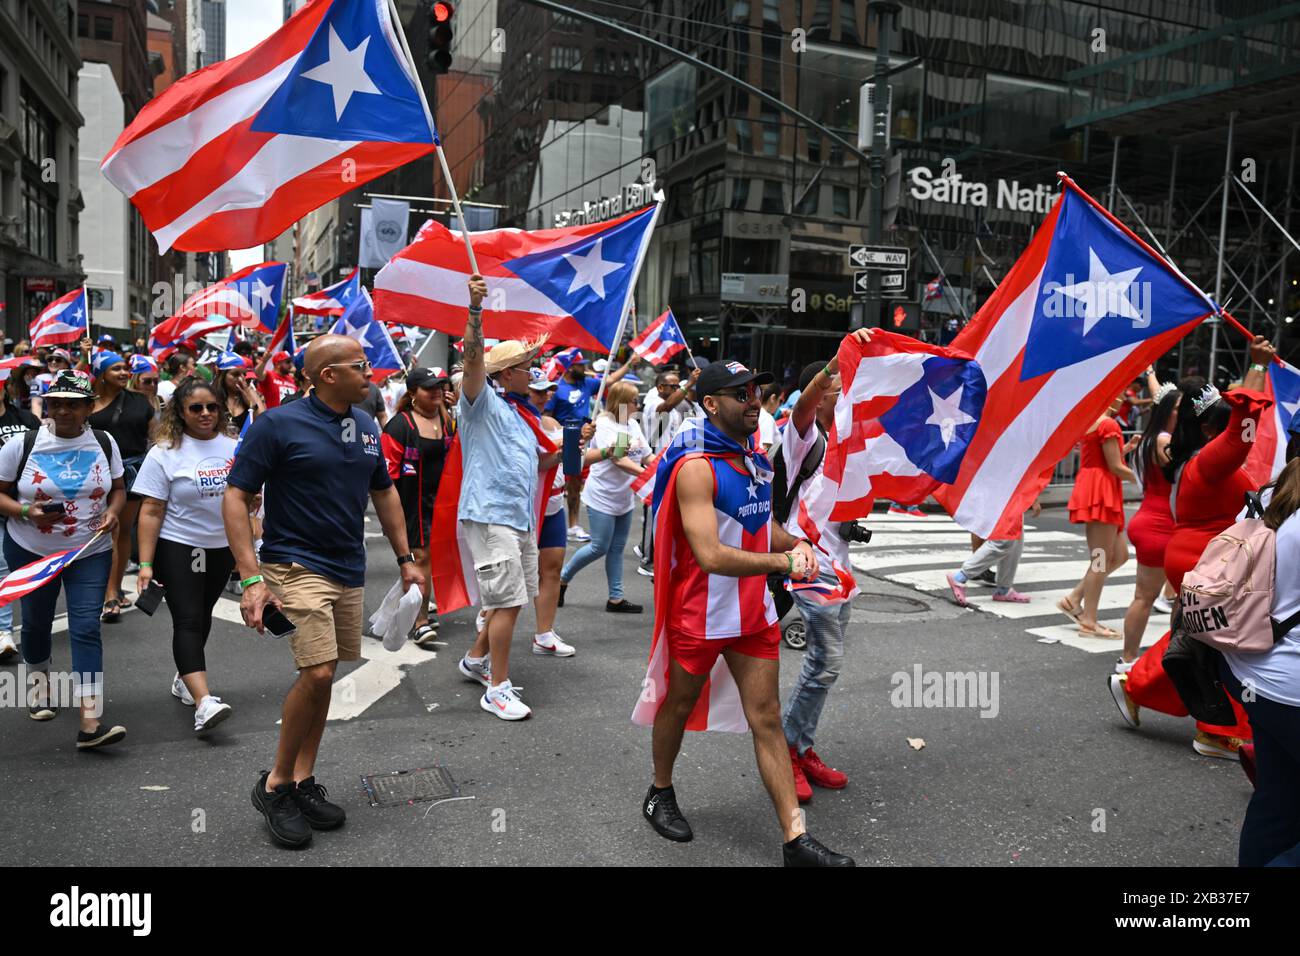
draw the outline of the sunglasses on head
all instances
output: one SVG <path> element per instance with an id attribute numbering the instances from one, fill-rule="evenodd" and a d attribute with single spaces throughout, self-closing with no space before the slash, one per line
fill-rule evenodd
<path id="1" fill-rule="evenodd" d="M 220 412 L 221 406 L 217 403 L 197 403 L 191 403 L 186 406 L 187 411 L 196 415 L 206 412 L 216 414 Z"/>

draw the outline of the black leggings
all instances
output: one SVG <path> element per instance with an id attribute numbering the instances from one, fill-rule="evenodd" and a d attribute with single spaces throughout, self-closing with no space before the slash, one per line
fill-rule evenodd
<path id="1" fill-rule="evenodd" d="M 154 569 L 157 580 L 165 589 L 165 598 L 173 620 L 173 653 L 178 673 L 182 675 L 206 670 L 204 649 L 211 630 L 213 609 L 228 582 L 235 563 L 231 550 L 227 547 L 202 549 L 160 538 L 155 551 Z"/>

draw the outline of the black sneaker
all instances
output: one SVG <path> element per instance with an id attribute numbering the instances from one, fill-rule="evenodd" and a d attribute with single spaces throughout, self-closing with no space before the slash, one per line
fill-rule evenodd
<path id="1" fill-rule="evenodd" d="M 856 863 L 851 857 L 833 852 L 805 832 L 783 846 L 784 867 L 855 867 Z"/>
<path id="2" fill-rule="evenodd" d="M 995 573 L 990 568 L 985 571 L 974 579 L 980 586 L 995 587 L 997 586 Z"/>
<path id="3" fill-rule="evenodd" d="M 29 715 L 31 719 L 38 721 L 45 721 L 53 719 L 56 715 L 56 709 L 46 704 L 33 703 L 28 705 Z"/>
<path id="4" fill-rule="evenodd" d="M 562 581 L 559 586 L 559 592 L 557 602 L 557 608 L 562 608 L 565 604 L 565 594 L 567 590 L 568 584 Z"/>
<path id="5" fill-rule="evenodd" d="M 294 793 L 294 799 L 303 817 L 313 830 L 331 830 L 342 826 L 346 819 L 346 814 L 343 808 L 328 801 L 326 788 L 316 782 L 314 776 L 297 783 Z"/>
<path id="6" fill-rule="evenodd" d="M 650 824 L 661 836 L 676 842 L 689 842 L 693 837 L 693 832 L 689 824 L 682 815 L 677 805 L 673 787 L 659 790 L 652 785 L 647 793 L 643 806 L 643 814 Z"/>
<path id="7" fill-rule="evenodd" d="M 118 724 L 109 728 L 101 724 L 93 732 L 79 731 L 76 743 L 77 749 L 91 749 L 114 744 L 122 740 L 126 735 L 126 729 Z"/>
<path id="8" fill-rule="evenodd" d="M 643 612 L 643 606 L 632 603 L 626 600 L 622 600 L 617 602 L 607 600 L 606 611 L 612 613 L 634 613 L 638 614 Z"/>
<path id="9" fill-rule="evenodd" d="M 273 792 L 267 792 L 266 787 L 269 772 L 262 772 L 252 791 L 252 803 L 264 816 L 272 837 L 277 843 L 289 847 L 300 847 L 309 844 L 312 838 L 312 830 L 294 798 L 295 789 L 293 784 L 283 784 L 276 787 Z"/>

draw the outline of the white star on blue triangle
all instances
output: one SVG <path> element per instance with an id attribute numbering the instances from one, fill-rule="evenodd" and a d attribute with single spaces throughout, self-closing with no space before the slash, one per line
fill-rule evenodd
<path id="1" fill-rule="evenodd" d="M 933 356 L 922 363 L 922 377 L 900 394 L 897 403 L 878 419 L 884 429 L 904 450 L 909 460 L 927 474 L 944 483 L 953 483 L 956 479 L 966 450 L 978 427 L 986 396 L 986 383 L 980 366 L 974 361 Z"/>
<path id="2" fill-rule="evenodd" d="M 367 141 L 429 143 L 436 141 L 417 89 L 380 26 L 377 3 L 354 0 L 334 0 L 285 80 L 259 112 L 251 127 L 255 132 L 278 133 L 344 141 Z"/>
<path id="3" fill-rule="evenodd" d="M 1284 366 L 1272 361 L 1269 365 L 1269 376 L 1276 400 L 1283 431 L 1289 431 L 1300 407 L 1300 371 L 1289 365 Z"/>

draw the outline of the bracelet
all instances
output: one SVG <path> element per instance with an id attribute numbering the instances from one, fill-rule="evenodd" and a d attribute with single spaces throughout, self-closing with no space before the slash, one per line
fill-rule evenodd
<path id="1" fill-rule="evenodd" d="M 254 584 L 263 583 L 263 574 L 256 574 L 240 581 L 240 585 L 244 588 L 250 587 Z"/>
<path id="2" fill-rule="evenodd" d="M 483 311 L 482 306 L 475 306 L 471 305 L 468 310 L 471 315 L 481 315 Z"/>
<path id="3" fill-rule="evenodd" d="M 827 378 L 833 378 L 835 374 L 838 374 L 837 362 L 834 360 L 827 364 L 823 371 Z"/>
<path id="4" fill-rule="evenodd" d="M 687 383 L 679 383 L 678 389 L 684 392 L 689 391 L 690 385 Z"/>
<path id="5" fill-rule="evenodd" d="M 27 520 L 30 510 L 30 504 L 21 504 L 20 520 Z"/>
<path id="6" fill-rule="evenodd" d="M 1268 372 L 1267 366 L 1257 363 L 1253 363 L 1250 367 L 1250 371 Z"/>
<path id="7" fill-rule="evenodd" d="M 137 565 L 141 568 L 153 568 L 153 562 L 149 561 L 140 561 Z"/>
<path id="8" fill-rule="evenodd" d="M 793 555 L 793 551 L 787 551 L 786 555 L 788 563 L 787 576 L 793 575 L 794 566 Z"/>

